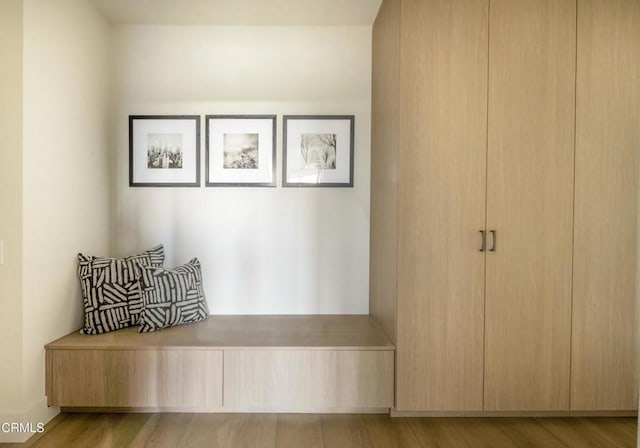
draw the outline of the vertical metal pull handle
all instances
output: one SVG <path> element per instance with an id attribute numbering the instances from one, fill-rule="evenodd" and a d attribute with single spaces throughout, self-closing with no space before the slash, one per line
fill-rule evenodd
<path id="1" fill-rule="evenodd" d="M 497 241 L 497 231 L 495 230 L 491 230 L 490 232 L 492 235 L 492 246 L 490 250 L 488 251 L 494 252 L 496 251 Z"/>
<path id="2" fill-rule="evenodd" d="M 482 238 L 482 242 L 481 249 L 478 251 L 482 252 L 485 252 L 486 248 L 486 234 L 485 230 L 480 230 L 479 232 L 481 233 Z"/>

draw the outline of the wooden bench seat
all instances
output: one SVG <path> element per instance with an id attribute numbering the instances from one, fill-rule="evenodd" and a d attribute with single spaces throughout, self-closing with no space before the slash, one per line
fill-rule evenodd
<path id="1" fill-rule="evenodd" d="M 86 336 L 75 332 L 46 345 L 46 391 L 49 405 L 70 408 L 87 408 L 177 410 L 224 412 L 252 411 L 295 412 L 386 412 L 393 404 L 394 347 L 375 321 L 368 316 L 353 315 L 339 316 L 212 316 L 204 322 L 172 328 L 153 333 L 138 334 L 135 327 L 96 336 Z"/>

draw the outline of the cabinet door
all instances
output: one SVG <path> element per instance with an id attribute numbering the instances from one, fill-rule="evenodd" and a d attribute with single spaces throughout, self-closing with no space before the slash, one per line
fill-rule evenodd
<path id="1" fill-rule="evenodd" d="M 638 154 L 640 150 L 640 3 L 635 0 L 580 0 L 578 12 L 576 176 L 572 370 L 572 390 L 571 409 L 576 410 L 637 410 L 637 379 L 636 375 L 637 341 L 635 326 L 637 260 Z"/>
<path id="2" fill-rule="evenodd" d="M 487 229 L 497 231 L 496 251 L 487 253 L 486 286 L 485 369 L 485 410 L 569 410 L 571 307 L 575 94 L 576 0 L 491 0 L 489 24 L 489 109 L 487 207 Z"/>
<path id="3" fill-rule="evenodd" d="M 86 407 L 152 407 L 193 408 L 203 410 L 213 410 L 222 408 L 223 352 L 214 350 L 164 350 L 146 349 L 139 350 L 60 349 L 48 351 L 47 384 L 48 406 Z"/>
<path id="4" fill-rule="evenodd" d="M 486 132 L 488 0 L 403 0 L 401 7 L 401 102 L 399 140 L 398 233 L 397 410 L 481 410 L 482 404 L 484 253 L 479 252 L 481 240 L 479 231 L 485 225 Z"/>

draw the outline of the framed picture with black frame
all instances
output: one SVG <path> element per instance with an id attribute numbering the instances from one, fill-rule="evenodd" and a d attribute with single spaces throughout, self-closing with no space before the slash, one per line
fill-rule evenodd
<path id="1" fill-rule="evenodd" d="M 206 137 L 205 186 L 210 187 L 276 187 L 276 115 L 206 115 Z"/>
<path id="2" fill-rule="evenodd" d="M 284 115 L 283 120 L 283 187 L 353 187 L 354 183 L 353 175 L 354 171 L 354 125 L 355 117 L 351 115 Z"/>
<path id="3" fill-rule="evenodd" d="M 129 187 L 200 187 L 200 116 L 186 115 L 130 115 L 129 120 Z"/>

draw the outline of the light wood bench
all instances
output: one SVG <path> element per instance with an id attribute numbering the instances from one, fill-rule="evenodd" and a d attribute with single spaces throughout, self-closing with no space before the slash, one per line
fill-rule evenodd
<path id="1" fill-rule="evenodd" d="M 323 316 L 212 316 L 204 322 L 167 329 L 154 333 L 138 334 L 135 327 L 95 336 L 86 336 L 75 332 L 46 345 L 46 391 L 49 406 L 61 406 L 64 410 L 105 408 L 127 410 L 149 410 L 221 412 L 387 412 L 394 404 L 394 347 L 375 321 L 368 316 L 351 315 Z"/>

